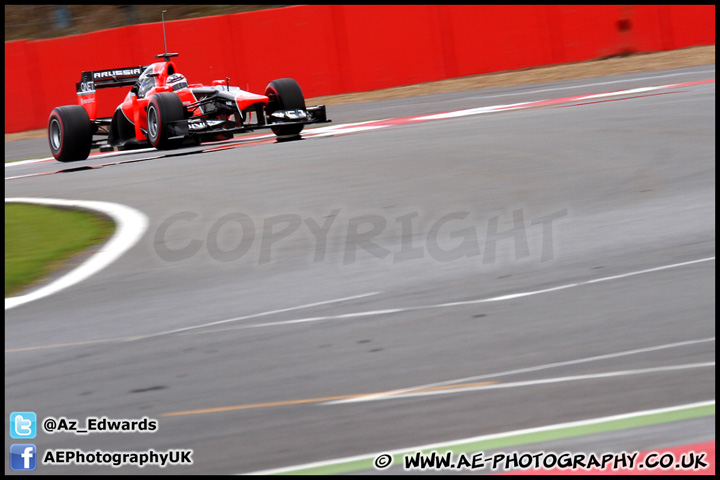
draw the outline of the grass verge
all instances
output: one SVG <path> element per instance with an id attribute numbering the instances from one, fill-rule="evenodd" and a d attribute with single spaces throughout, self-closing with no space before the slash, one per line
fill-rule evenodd
<path id="1" fill-rule="evenodd" d="M 53 272 L 61 268 L 75 255 L 94 245 L 101 243 L 113 233 L 115 228 L 114 222 L 104 217 L 83 211 L 62 209 L 37 205 L 5 203 L 5 297 L 16 295 L 29 286 L 43 279 Z"/>

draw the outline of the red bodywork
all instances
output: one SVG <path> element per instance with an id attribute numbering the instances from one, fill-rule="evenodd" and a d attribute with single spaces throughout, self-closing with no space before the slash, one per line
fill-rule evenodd
<path id="1" fill-rule="evenodd" d="M 148 104 L 154 94 L 162 92 L 173 92 L 173 88 L 166 83 L 171 75 L 179 73 L 173 61 L 162 61 L 151 65 L 155 79 L 155 85 L 140 99 L 133 90 L 129 92 L 120 106 L 126 118 L 134 125 L 136 138 L 138 141 L 148 139 L 142 131 L 147 131 L 147 119 L 146 112 Z M 239 110 L 243 110 L 259 103 L 267 105 L 269 97 L 239 90 L 235 98 Z M 84 108 L 92 121 L 97 120 L 95 92 L 78 95 L 78 104 Z M 184 88 L 174 91 L 180 98 L 184 105 L 189 105 L 198 101 L 192 89 L 208 87 L 201 84 L 191 84 Z M 224 86 L 226 81 L 216 80 L 212 82 L 212 87 Z M 193 116 L 202 116 L 200 109 L 194 109 Z"/>

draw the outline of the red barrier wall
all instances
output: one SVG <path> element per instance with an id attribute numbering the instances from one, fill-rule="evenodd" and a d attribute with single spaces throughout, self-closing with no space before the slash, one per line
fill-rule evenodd
<path id="1" fill-rule="evenodd" d="M 206 83 L 229 76 L 232 84 L 261 94 L 268 82 L 276 78 L 295 77 L 307 97 L 378 89 L 483 73 L 594 59 L 630 52 L 661 51 L 715 43 L 715 6 L 631 5 L 550 6 L 466 5 L 314 5 L 289 7 L 223 16 L 166 22 L 168 51 L 181 53 L 174 61 L 191 83 Z M 163 49 L 162 27 L 158 22 L 48 40 L 5 42 L 5 133 L 45 128 L 49 112 L 56 106 L 76 103 L 75 85 L 82 71 L 148 65 Z M 98 115 L 110 116 L 129 89 L 108 89 L 98 93 Z"/>

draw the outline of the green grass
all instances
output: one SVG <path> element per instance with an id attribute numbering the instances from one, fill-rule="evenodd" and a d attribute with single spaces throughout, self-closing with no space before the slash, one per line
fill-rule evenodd
<path id="1" fill-rule="evenodd" d="M 105 240 L 113 233 L 115 226 L 111 220 L 88 212 L 55 208 L 37 205 L 5 203 L 5 297 L 13 296 L 61 267 L 74 255 Z"/>

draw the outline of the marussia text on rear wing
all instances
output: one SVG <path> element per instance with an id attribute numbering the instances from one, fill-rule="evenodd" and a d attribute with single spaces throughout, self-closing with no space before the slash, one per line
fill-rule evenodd
<path id="1" fill-rule="evenodd" d="M 95 93 L 95 89 L 121 87 L 134 85 L 146 67 L 147 66 L 136 66 L 134 67 L 82 72 L 81 81 L 76 84 L 76 91 L 78 95 L 83 95 Z"/>

